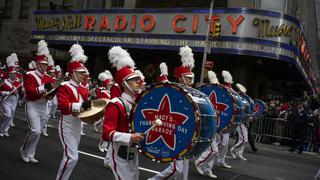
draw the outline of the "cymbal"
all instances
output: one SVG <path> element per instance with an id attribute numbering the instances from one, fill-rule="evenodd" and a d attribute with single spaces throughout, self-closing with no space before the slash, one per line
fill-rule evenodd
<path id="1" fill-rule="evenodd" d="M 99 120 L 100 119 L 104 116 L 105 109 L 107 105 L 110 100 L 108 99 L 100 99 L 96 100 L 93 100 L 92 103 L 91 108 L 85 111 L 78 113 L 74 113 L 74 116 L 78 118 L 82 121 L 88 123 L 94 123 L 94 122 Z"/>

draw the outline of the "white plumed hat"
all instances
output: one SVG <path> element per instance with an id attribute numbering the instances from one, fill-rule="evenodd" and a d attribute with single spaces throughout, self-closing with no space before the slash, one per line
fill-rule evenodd
<path id="1" fill-rule="evenodd" d="M 216 74 L 214 74 L 216 73 L 210 70 L 209 72 L 208 70 L 208 78 L 211 84 L 220 84 L 218 79 L 217 78 Z"/>
<path id="2" fill-rule="evenodd" d="M 233 84 L 233 80 L 232 76 L 229 71 L 223 70 L 222 73 L 223 79 L 224 77 L 224 82 L 229 84 Z"/>
<path id="3" fill-rule="evenodd" d="M 247 90 L 242 84 L 238 83 L 237 82 L 236 86 L 239 90 L 240 91 L 245 94 L 247 91 Z"/>

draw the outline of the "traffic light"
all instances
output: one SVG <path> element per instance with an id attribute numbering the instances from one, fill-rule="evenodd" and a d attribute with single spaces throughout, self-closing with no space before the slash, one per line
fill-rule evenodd
<path id="1" fill-rule="evenodd" d="M 215 21 L 213 27 L 212 37 L 216 38 L 214 37 L 220 37 L 221 31 L 221 23 L 218 21 L 219 22 Z"/>

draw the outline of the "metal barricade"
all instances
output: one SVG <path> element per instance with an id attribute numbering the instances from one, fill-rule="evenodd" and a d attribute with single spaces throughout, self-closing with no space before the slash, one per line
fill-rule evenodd
<path id="1" fill-rule="evenodd" d="M 280 140 L 282 139 L 291 140 L 291 132 L 292 124 L 285 119 L 283 118 L 268 118 L 264 118 L 258 119 L 251 123 L 252 128 L 251 129 L 251 133 L 255 135 L 255 141 L 257 142 L 261 142 L 268 138 L 271 139 L 271 138 Z"/>

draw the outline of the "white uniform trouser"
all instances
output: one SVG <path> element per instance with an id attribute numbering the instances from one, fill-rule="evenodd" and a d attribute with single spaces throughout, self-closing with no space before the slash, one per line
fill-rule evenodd
<path id="1" fill-rule="evenodd" d="M 243 153 L 245 145 L 248 141 L 248 131 L 246 127 L 242 122 L 241 124 L 236 127 L 236 130 L 238 134 L 238 140 L 237 142 L 232 148 L 237 155 L 242 157 L 243 155 Z"/>
<path id="2" fill-rule="evenodd" d="M 221 134 L 217 135 L 218 139 L 217 137 L 218 148 L 219 154 L 218 152 L 217 162 L 220 164 L 224 164 L 225 162 L 225 158 L 228 150 L 229 138 L 229 133 L 219 133 Z"/>
<path id="3" fill-rule="evenodd" d="M 105 157 L 104 162 L 104 166 L 107 166 L 111 167 L 110 157 L 108 152 L 110 151 L 110 148 L 112 148 L 110 144 L 109 146 L 109 142 L 104 142 L 102 143 L 107 143 L 108 145 L 107 144 L 108 150 Z"/>
<path id="4" fill-rule="evenodd" d="M 10 95 L 7 99 L 3 101 L 2 105 L 3 109 L 3 116 L 0 126 L 0 133 L 8 133 L 8 131 L 10 127 L 10 125 L 14 117 L 15 111 L 17 105 L 18 99 L 18 97 L 14 95 Z"/>
<path id="5" fill-rule="evenodd" d="M 114 176 L 116 180 L 138 180 L 139 178 L 139 171 L 138 166 L 139 168 L 138 153 L 136 148 L 134 154 L 134 159 L 132 160 L 127 160 L 122 158 L 117 155 L 119 147 L 121 146 L 121 143 L 114 142 L 110 142 L 110 143 L 108 154 L 109 158 L 110 156 L 111 164 L 111 168 L 113 172 Z"/>
<path id="6" fill-rule="evenodd" d="M 46 133 L 47 133 L 47 129 L 48 123 L 50 117 L 50 113 L 52 108 L 52 105 L 53 101 L 51 100 L 49 100 L 47 101 L 48 111 L 46 120 L 44 124 L 43 131 L 41 132 Z"/>
<path id="7" fill-rule="evenodd" d="M 26 137 L 23 145 L 22 148 L 25 154 L 29 157 L 34 157 L 39 138 L 41 134 L 43 127 L 47 117 L 47 102 L 45 98 L 42 98 L 36 101 L 27 101 L 25 108 L 26 112 L 29 129 L 28 133 Z"/>
<path id="8" fill-rule="evenodd" d="M 216 141 L 216 135 L 214 139 L 212 139 L 211 145 L 203 152 L 202 153 L 199 157 L 199 158 L 195 160 L 196 167 L 197 165 L 203 172 L 207 172 L 212 171 L 213 166 L 214 162 L 215 159 L 218 153 L 218 147 Z"/>
<path id="9" fill-rule="evenodd" d="M 57 97 L 56 95 L 55 95 L 52 101 L 52 104 L 51 111 L 50 111 L 52 116 L 54 117 L 56 114 L 58 104 Z"/>
<path id="10" fill-rule="evenodd" d="M 170 163 L 169 167 L 168 167 L 163 171 L 151 178 L 149 179 L 154 180 L 170 179 L 183 180 L 187 180 L 188 178 L 189 164 L 189 160 L 187 159 L 183 160 L 178 160 Z"/>
<path id="11" fill-rule="evenodd" d="M 61 162 L 60 166 L 56 179 L 59 180 L 68 180 L 78 160 L 78 147 L 80 142 L 81 134 L 81 121 L 77 118 L 71 115 L 62 115 L 59 124 L 59 126 L 58 130 L 61 142 L 64 150 L 63 153 L 63 158 Z"/>

